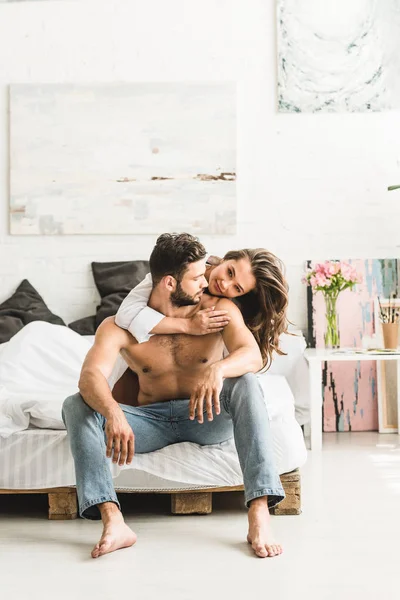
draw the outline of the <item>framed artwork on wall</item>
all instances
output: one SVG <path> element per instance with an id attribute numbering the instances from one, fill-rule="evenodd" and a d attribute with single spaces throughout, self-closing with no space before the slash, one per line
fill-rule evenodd
<path id="1" fill-rule="evenodd" d="M 59 84 L 37 85 L 11 85 L 10 93 L 10 233 L 14 235 L 118 234 L 155 234 L 167 231 L 187 231 L 194 234 L 227 235 L 236 233 L 236 87 L 234 83 L 181 83 L 177 82 L 80 85 Z"/>
<path id="2" fill-rule="evenodd" d="M 318 0 L 277 0 L 278 109 L 282 112 L 366 112 L 400 108 L 400 5 L 398 0 L 336 0 L 332 2 L 322 2 Z"/>

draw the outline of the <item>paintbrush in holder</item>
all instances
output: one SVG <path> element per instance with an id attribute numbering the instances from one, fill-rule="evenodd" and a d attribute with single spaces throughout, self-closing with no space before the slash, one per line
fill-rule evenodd
<path id="1" fill-rule="evenodd" d="M 389 304 L 382 307 L 379 296 L 378 299 L 380 310 L 380 318 L 382 329 L 384 345 L 384 349 L 397 349 L 398 347 L 399 326 L 400 318 L 399 306 L 394 302 L 397 298 L 397 294 L 393 294 L 393 298 L 389 297 Z M 390 301 L 393 300 L 393 303 Z"/>

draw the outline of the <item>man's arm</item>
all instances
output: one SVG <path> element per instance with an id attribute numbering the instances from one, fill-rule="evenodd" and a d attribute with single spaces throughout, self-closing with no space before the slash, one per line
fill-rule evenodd
<path id="1" fill-rule="evenodd" d="M 101 324 L 97 330 L 94 344 L 88 353 L 83 364 L 78 385 L 80 393 L 87 404 L 94 410 L 98 412 L 107 418 L 108 414 L 118 407 L 118 403 L 114 399 L 108 384 L 108 379 L 111 374 L 120 351 L 129 341 L 127 332 L 116 326 L 113 317 L 109 317 Z"/>
<path id="2" fill-rule="evenodd" d="M 111 373 L 119 353 L 121 349 L 132 343 L 132 339 L 127 332 L 115 325 L 113 317 L 109 317 L 101 324 L 96 333 L 95 342 L 85 359 L 81 372 L 79 383 L 79 390 L 84 400 L 92 409 L 106 417 L 106 426 L 105 430 L 107 442 L 106 455 L 113 458 L 113 462 L 122 465 L 126 462 L 130 465 L 134 452 L 134 435 L 120 406 L 113 397 L 107 380 Z"/>
<path id="3" fill-rule="evenodd" d="M 205 371 L 192 392 L 189 405 L 189 418 L 194 420 L 196 411 L 198 422 L 203 423 L 203 406 L 205 400 L 208 420 L 213 420 L 213 405 L 216 415 L 220 413 L 219 395 L 225 378 L 238 377 L 246 373 L 259 371 L 262 367 L 262 359 L 260 351 L 255 339 L 245 324 L 240 310 L 229 299 L 223 299 L 218 302 L 219 309 L 227 310 L 230 317 L 230 321 L 223 331 L 222 336 L 229 355 L 225 358 L 213 364 Z"/>

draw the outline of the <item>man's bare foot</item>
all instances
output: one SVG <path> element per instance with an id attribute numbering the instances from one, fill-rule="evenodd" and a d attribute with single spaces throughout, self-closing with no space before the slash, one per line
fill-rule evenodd
<path id="1" fill-rule="evenodd" d="M 267 497 L 263 497 L 252 500 L 248 513 L 249 529 L 247 539 L 248 543 L 251 544 L 254 551 L 257 556 L 262 558 L 267 557 L 273 557 L 279 555 L 283 552 L 281 545 L 275 542 L 271 529 L 271 519 L 268 508 Z"/>
<path id="2" fill-rule="evenodd" d="M 97 558 L 103 555 L 120 549 L 129 547 L 135 544 L 137 537 L 135 533 L 125 524 L 123 517 L 117 506 L 112 503 L 107 503 L 108 507 L 104 509 L 104 505 L 99 506 L 102 515 L 103 525 L 103 532 L 100 540 L 94 548 L 91 554 L 92 558 Z"/>

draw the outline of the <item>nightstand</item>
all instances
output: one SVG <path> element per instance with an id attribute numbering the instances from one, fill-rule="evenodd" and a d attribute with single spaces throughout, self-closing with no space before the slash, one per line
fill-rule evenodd
<path id="1" fill-rule="evenodd" d="M 321 366 L 325 361 L 332 362 L 347 361 L 376 361 L 379 363 L 382 361 L 397 361 L 397 381 L 400 382 L 400 352 L 388 354 L 367 352 L 362 352 L 358 353 L 354 350 L 312 349 L 309 348 L 305 350 L 304 355 L 309 365 L 310 408 L 311 450 L 322 450 L 322 404 L 323 394 L 321 374 Z M 398 422 L 400 418 L 400 384 L 397 387 L 397 408 Z M 379 422 L 382 423 L 382 403 L 378 392 L 378 400 Z M 399 427 L 396 431 L 400 432 Z"/>

